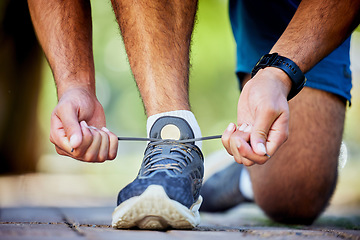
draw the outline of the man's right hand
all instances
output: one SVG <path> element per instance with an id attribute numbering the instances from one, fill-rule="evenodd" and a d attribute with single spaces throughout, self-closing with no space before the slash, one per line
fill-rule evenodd
<path id="1" fill-rule="evenodd" d="M 225 148 L 234 158 L 238 163 L 242 163 L 247 166 L 255 164 L 264 164 L 279 148 L 288 138 L 289 116 L 289 109 L 287 97 L 291 87 L 291 81 L 285 72 L 279 69 L 272 67 L 262 69 L 250 80 L 246 83 L 240 96 L 238 106 L 238 124 L 239 128 L 236 128 L 235 124 L 230 124 L 222 136 L 222 141 Z"/>
<path id="2" fill-rule="evenodd" d="M 118 144 L 118 139 L 116 135 L 105 128 L 106 125 L 104 111 L 101 105 L 98 101 L 95 95 L 82 88 L 72 88 L 62 94 L 57 105 L 51 115 L 51 121 L 50 140 L 55 146 L 58 153 L 62 155 L 69 156 L 82 161 L 89 162 L 103 162 L 106 160 L 111 160 L 116 157 Z"/>

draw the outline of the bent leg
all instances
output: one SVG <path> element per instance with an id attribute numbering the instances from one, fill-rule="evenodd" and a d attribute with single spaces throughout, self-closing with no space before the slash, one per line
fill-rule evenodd
<path id="1" fill-rule="evenodd" d="M 189 110 L 188 93 L 189 63 L 189 50 L 194 21 L 197 5 L 197 1 L 142 1 L 120 0 L 112 0 L 114 9 L 122 34 L 131 67 L 141 95 L 148 116 L 163 112 L 177 110 Z"/>
<path id="2" fill-rule="evenodd" d="M 253 166 L 249 168 L 256 203 L 262 208 L 269 217 L 278 222 L 301 224 L 311 224 L 327 205 L 336 185 L 338 158 L 342 137 L 345 114 L 345 103 L 335 95 L 311 88 L 305 88 L 298 96 L 289 102 L 290 110 L 290 123 L 288 140 L 266 164 Z"/>

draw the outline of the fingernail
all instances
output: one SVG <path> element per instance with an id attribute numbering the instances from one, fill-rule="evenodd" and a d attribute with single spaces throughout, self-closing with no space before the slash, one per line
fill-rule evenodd
<path id="1" fill-rule="evenodd" d="M 226 131 L 230 132 L 233 131 L 233 130 L 235 126 L 235 124 L 234 123 L 230 123 L 227 128 Z"/>
<path id="2" fill-rule="evenodd" d="M 80 138 L 76 135 L 72 135 L 70 138 L 70 146 L 72 147 L 78 143 L 79 139 Z"/>
<path id="3" fill-rule="evenodd" d="M 243 131 L 247 133 L 251 132 L 252 126 L 250 125 L 248 125 Z"/>
<path id="4" fill-rule="evenodd" d="M 82 123 L 84 127 L 88 127 L 88 123 L 87 125 L 86 121 L 82 121 L 81 123 Z"/>
<path id="5" fill-rule="evenodd" d="M 72 148 L 71 151 L 72 153 L 74 150 L 74 148 Z"/>
<path id="6" fill-rule="evenodd" d="M 245 130 L 248 125 L 245 123 L 242 124 L 242 125 L 238 127 L 239 132 L 240 131 L 244 131 L 244 128 Z"/>
<path id="7" fill-rule="evenodd" d="M 96 130 L 97 128 L 93 126 L 87 126 L 87 128 Z"/>
<path id="8" fill-rule="evenodd" d="M 265 156 L 267 153 L 267 152 L 264 144 L 262 143 L 258 143 L 257 146 L 258 150 L 264 154 Z"/>
<path id="9" fill-rule="evenodd" d="M 105 127 L 102 127 L 102 129 L 100 129 L 107 133 L 111 132 Z"/>
<path id="10" fill-rule="evenodd" d="M 241 146 L 241 142 L 239 140 L 235 140 L 236 142 L 236 147 L 239 149 Z"/>

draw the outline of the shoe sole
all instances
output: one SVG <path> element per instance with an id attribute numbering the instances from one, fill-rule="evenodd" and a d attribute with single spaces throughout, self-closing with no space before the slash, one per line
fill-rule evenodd
<path id="1" fill-rule="evenodd" d="M 115 228 L 125 229 L 136 227 L 141 229 L 156 230 L 160 230 L 169 228 L 180 229 L 191 229 L 197 226 L 200 222 L 199 208 L 203 199 L 200 195 L 198 200 L 192 205 L 190 209 L 176 201 L 169 198 L 161 185 L 151 185 L 139 196 L 133 197 L 125 201 L 116 207 L 112 215 L 112 226 Z"/>

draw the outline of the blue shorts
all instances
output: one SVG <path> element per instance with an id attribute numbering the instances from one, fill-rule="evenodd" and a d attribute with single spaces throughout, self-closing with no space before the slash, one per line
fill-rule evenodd
<path id="1" fill-rule="evenodd" d="M 271 0 L 230 0 L 229 7 L 231 25 L 237 45 L 237 58 L 236 73 L 250 73 L 252 69 L 261 56 L 269 52 L 275 43 L 284 31 L 294 14 L 300 2 L 299 0 L 279 0 L 275 1 Z M 349 54 L 350 46 L 350 36 L 346 41 L 304 75 L 308 78 L 305 86 L 326 91 L 340 96 L 350 102 L 351 98 L 350 92 L 352 87 L 350 65 L 350 58 Z"/>

